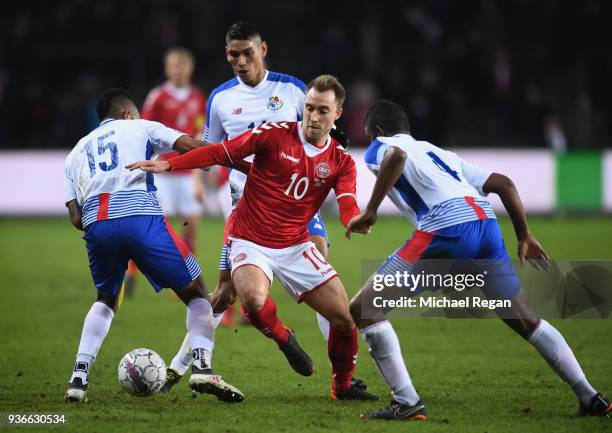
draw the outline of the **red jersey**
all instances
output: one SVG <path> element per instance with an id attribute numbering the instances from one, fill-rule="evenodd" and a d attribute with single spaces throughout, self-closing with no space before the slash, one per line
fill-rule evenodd
<path id="1" fill-rule="evenodd" d="M 324 146 L 319 149 L 306 141 L 302 135 L 301 124 L 296 122 L 280 122 L 260 125 L 223 144 L 229 158 L 233 161 L 240 160 L 251 154 L 255 155 L 245 187 L 243 196 L 236 209 L 229 235 L 271 248 L 284 248 L 308 241 L 310 236 L 306 226 L 320 208 L 333 187 L 337 198 L 356 195 L 356 167 L 352 158 L 339 143 L 329 137 Z"/>
<path id="2" fill-rule="evenodd" d="M 167 82 L 150 91 L 146 99 L 141 112 L 141 118 L 159 122 L 171 128 L 175 129 L 193 137 L 200 139 L 202 137 L 196 137 L 203 127 L 205 123 L 205 116 L 206 98 L 200 90 L 191 86 L 189 88 L 179 89 Z M 160 156 L 160 159 L 165 160 L 175 157 L 179 153 L 173 151 Z M 189 173 L 189 171 L 185 171 L 182 173 Z"/>

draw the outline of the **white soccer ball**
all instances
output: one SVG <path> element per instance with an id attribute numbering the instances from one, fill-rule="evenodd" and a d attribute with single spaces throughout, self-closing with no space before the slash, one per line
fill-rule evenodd
<path id="1" fill-rule="evenodd" d="M 121 360 L 118 367 L 118 379 L 120 384 L 125 391 L 133 395 L 140 396 L 148 396 L 157 393 L 161 389 L 164 384 L 166 376 L 166 367 L 165 363 L 159 354 L 149 349 L 143 348 L 133 350 L 125 355 Z"/>

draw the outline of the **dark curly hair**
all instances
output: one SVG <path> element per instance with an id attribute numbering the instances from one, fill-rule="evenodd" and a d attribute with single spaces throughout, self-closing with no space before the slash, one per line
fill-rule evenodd
<path id="1" fill-rule="evenodd" d="M 126 103 L 134 104 L 132 96 L 126 89 L 120 87 L 108 89 L 97 101 L 96 108 L 97 116 L 100 121 L 107 117 L 112 116 L 117 114 L 125 107 Z"/>
<path id="2" fill-rule="evenodd" d="M 410 126 L 407 114 L 403 107 L 393 101 L 386 99 L 381 99 L 373 104 L 369 109 L 364 118 L 364 126 L 367 132 L 375 132 L 377 126 L 383 129 L 388 134 L 393 135 L 400 132 L 410 132 Z"/>

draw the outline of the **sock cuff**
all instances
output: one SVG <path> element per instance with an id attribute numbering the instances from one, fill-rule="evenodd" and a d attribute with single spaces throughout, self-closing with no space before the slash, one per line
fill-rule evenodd
<path id="1" fill-rule="evenodd" d="M 387 320 L 383 320 L 383 321 L 375 323 L 359 329 L 360 333 L 362 336 L 371 331 L 377 328 L 379 328 L 376 330 L 381 330 L 385 329 L 392 328 L 392 327 L 391 323 Z"/>
<path id="2" fill-rule="evenodd" d="M 212 307 L 208 299 L 201 297 L 203 298 L 195 298 L 190 301 L 187 305 L 187 308 L 189 308 L 201 303 L 202 303 L 206 304 L 212 308 Z"/>
<path id="3" fill-rule="evenodd" d="M 247 317 L 250 317 L 254 315 L 259 316 L 266 316 L 270 314 L 276 315 L 276 305 L 272 297 L 268 296 L 265 301 L 263 307 L 259 311 L 253 312 L 248 311 L 242 304 L 241 308 Z"/>
<path id="4" fill-rule="evenodd" d="M 270 309 L 276 309 L 276 305 L 272 297 L 268 296 L 263 306 L 262 310 L 260 310 L 260 312 Z"/>
<path id="5" fill-rule="evenodd" d="M 92 307 L 95 307 L 96 309 L 100 309 L 102 314 L 109 315 L 111 319 L 112 318 L 113 318 L 115 313 L 113 309 L 109 307 L 106 303 L 100 301 L 96 301 L 93 305 Z"/>
<path id="6" fill-rule="evenodd" d="M 541 318 L 536 326 L 532 332 L 528 337 L 527 340 L 531 343 L 533 343 L 538 340 L 541 334 L 547 329 L 551 327 L 551 326 L 547 321 L 542 318 Z"/>
<path id="7" fill-rule="evenodd" d="M 337 331 L 339 330 L 332 328 L 334 327 L 330 327 L 330 340 L 332 336 L 333 335 L 339 337 L 346 337 L 356 335 L 356 330 L 354 326 L 350 331 Z"/>

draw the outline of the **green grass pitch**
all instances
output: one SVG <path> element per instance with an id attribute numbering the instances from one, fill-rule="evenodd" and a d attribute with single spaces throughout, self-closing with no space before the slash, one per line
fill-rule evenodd
<path id="1" fill-rule="evenodd" d="M 84 243 L 66 219 L 1 219 L 0 228 L 1 301 L 0 306 L 0 412 L 66 412 L 70 423 L 51 431 L 90 432 L 398 432 L 585 432 L 612 431 L 610 419 L 580 419 L 574 415 L 577 408 L 573 394 L 528 344 L 496 320 L 417 320 L 399 319 L 394 322 L 413 381 L 427 405 L 431 418 L 423 423 L 360 421 L 359 413 L 388 403 L 387 389 L 362 343 L 356 375 L 369 383 L 369 389 L 382 397 L 381 403 L 330 402 L 330 366 L 314 314 L 306 305 L 296 305 L 276 283 L 271 291 L 278 304 L 281 319 L 296 330 L 301 345 L 312 355 L 318 370 L 310 379 L 295 375 L 273 343 L 251 327 L 219 328 L 213 361 L 215 369 L 247 394 L 243 404 L 224 404 L 209 396 L 193 397 L 184 380 L 169 394 L 143 398 L 132 397 L 121 390 L 116 380 L 116 368 L 121 356 L 135 347 L 148 347 L 160 353 L 169 364 L 185 333 L 185 308 L 166 291 L 156 295 L 143 277 L 139 279 L 135 297 L 126 301 L 119 311 L 90 375 L 89 404 L 68 406 L 61 400 L 73 365 L 84 316 L 96 296 L 88 270 Z M 361 259 L 382 259 L 411 234 L 410 224 L 399 218 L 381 218 L 370 236 L 345 240 L 335 216 L 326 218 L 331 238 L 330 260 L 340 274 L 351 296 L 360 287 Z M 531 229 L 554 258 L 612 259 L 612 221 L 603 219 L 557 219 L 532 218 Z M 612 394 L 612 320 L 555 320 L 555 324 L 568 340 L 592 383 L 604 393 Z M 201 224 L 198 255 L 209 289 L 214 288 L 223 221 L 206 219 Z M 513 231 L 507 220 L 501 222 L 510 252 L 514 255 Z M 51 428 L 22 428 L 18 431 L 47 431 Z"/>

